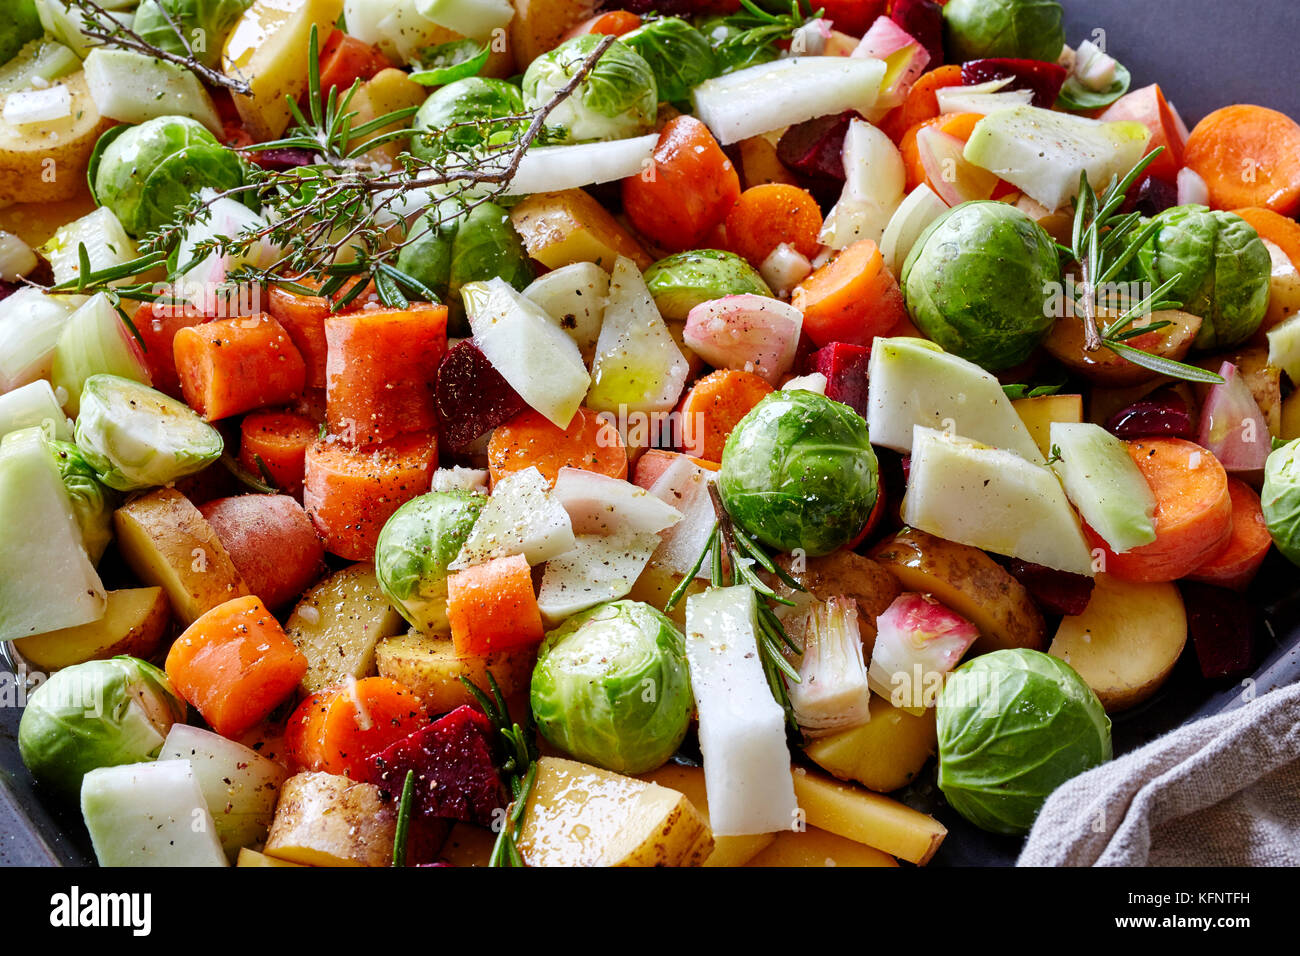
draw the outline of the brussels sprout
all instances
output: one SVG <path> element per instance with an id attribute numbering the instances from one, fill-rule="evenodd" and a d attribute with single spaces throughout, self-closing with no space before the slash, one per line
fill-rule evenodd
<path id="1" fill-rule="evenodd" d="M 8 63 L 27 42 L 40 38 L 44 33 L 34 0 L 11 0 L 0 8 L 0 64 Z"/>
<path id="2" fill-rule="evenodd" d="M 1111 759 L 1110 721 L 1093 691 L 1073 669 L 1059 659 L 1031 649 L 1006 649 L 976 657 L 953 672 L 937 701 L 939 763 L 938 784 L 949 803 L 966 819 L 989 832 L 1017 835 L 1027 832 L 1048 795 L 1065 781 Z"/>
<path id="3" fill-rule="evenodd" d="M 573 92 L 552 111 L 548 118 L 548 131 L 555 142 L 570 143 L 629 138 L 649 131 L 654 127 L 659 99 L 654 71 L 642 56 L 620 41 L 615 41 Z M 588 34 L 570 40 L 532 61 L 523 77 L 523 97 L 528 110 L 540 108 L 571 80 L 583 61 L 594 52 L 604 37 Z"/>
<path id="4" fill-rule="evenodd" d="M 657 307 L 665 319 L 684 321 L 692 308 L 700 303 L 732 295 L 753 294 L 772 297 L 773 293 L 759 273 L 742 258 L 730 252 L 711 249 L 702 249 L 671 255 L 653 264 L 643 276 Z"/>
<path id="5" fill-rule="evenodd" d="M 1057 61 L 1065 42 L 1062 5 L 1054 0 L 952 0 L 944 8 L 945 44 L 951 62 L 959 62 L 989 57 L 1025 58 L 1053 62 Z"/>
<path id="6" fill-rule="evenodd" d="M 459 223 L 452 244 L 449 271 L 448 293 L 451 299 L 459 301 L 459 288 L 470 282 L 499 277 L 521 292 L 533 279 L 534 274 L 529 258 L 507 212 L 501 207 L 492 203 L 481 203 L 473 208 Z"/>
<path id="7" fill-rule="evenodd" d="M 427 633 L 446 633 L 449 629 L 446 610 L 448 566 L 456 557 L 473 527 L 486 500 L 486 495 L 465 491 L 431 492 L 413 499 L 397 509 L 384 526 L 377 540 L 374 568 L 381 588 L 404 618 L 416 628 Z"/>
<path id="8" fill-rule="evenodd" d="M 1265 464 L 1261 501 L 1265 522 L 1275 545 L 1282 554 L 1294 564 L 1300 565 L 1300 438 L 1277 448 L 1270 453 Z"/>
<path id="9" fill-rule="evenodd" d="M 694 708 L 683 636 L 668 617 L 648 605 L 629 599 L 602 604 L 573 616 L 545 637 L 531 681 L 531 707 L 541 733 L 551 744 L 582 761 L 619 773 L 636 774 L 656 769 L 671 757 L 686 735 Z"/>
<path id="10" fill-rule="evenodd" d="M 866 422 L 851 408 L 810 391 L 793 390 L 770 393 L 739 422 L 725 444 L 717 485 L 730 517 L 745 531 L 767 545 L 789 553 L 799 548 L 811 557 L 828 553 L 851 541 L 864 527 L 877 498 L 878 465 L 870 444 Z"/>
<path id="11" fill-rule="evenodd" d="M 900 278 L 908 310 L 917 326 L 944 349 L 994 372 L 1023 362 L 1048 334 L 1053 322 L 1049 291 L 1060 278 L 1059 258 L 1051 237 L 1036 223 L 1015 207 L 994 200 L 963 203 L 936 219 L 917 240 L 904 263 Z"/>
<path id="12" fill-rule="evenodd" d="M 84 545 L 92 563 L 98 563 L 113 536 L 112 515 L 117 503 L 117 495 L 101 483 L 96 472 L 85 460 L 80 450 L 75 444 L 51 439 L 49 445 L 61 475 L 80 528 Z"/>
<path id="13" fill-rule="evenodd" d="M 135 14 L 131 28 L 146 41 L 163 50 L 181 56 L 192 54 L 203 65 L 214 69 L 219 65 L 224 44 L 227 36 L 251 4 L 251 0 L 142 0 Z M 178 26 L 189 45 L 188 51 L 171 24 Z"/>
<path id="14" fill-rule="evenodd" d="M 57 671 L 30 695 L 19 726 L 18 743 L 22 760 L 37 781 L 65 797 L 76 798 L 84 775 L 96 768 L 149 761 L 157 756 L 173 723 L 185 720 L 186 706 L 161 670 L 133 657 L 121 656 L 106 660 L 90 661 Z"/>
<path id="15" fill-rule="evenodd" d="M 410 151 L 417 158 L 431 162 L 442 160 L 447 154 L 510 141 L 523 129 L 523 122 L 489 122 L 506 117 L 524 114 L 524 101 L 517 87 L 503 80 L 474 77 L 468 77 L 439 88 L 428 97 L 415 115 Z"/>
<path id="16" fill-rule="evenodd" d="M 115 375 L 97 374 L 85 380 L 75 432 L 77 446 L 103 483 L 122 492 L 169 484 L 182 477 L 201 471 L 221 455 L 224 443 L 219 432 L 201 420 L 186 404 L 139 383 Z"/>
<path id="17" fill-rule="evenodd" d="M 172 221 L 178 207 L 185 205 L 205 186 L 221 191 L 243 185 L 246 171 L 238 155 L 220 144 L 203 125 L 185 116 L 157 117 L 134 127 L 119 126 L 102 134 L 90 162 L 89 181 L 96 201 L 112 210 L 130 235 L 141 236 Z"/>
<path id="18" fill-rule="evenodd" d="M 1182 302 L 1182 309 L 1203 319 L 1194 345 L 1199 349 L 1226 348 L 1242 342 L 1258 329 L 1268 309 L 1270 294 L 1271 257 L 1255 229 L 1240 217 L 1225 211 L 1213 211 L 1199 204 L 1168 208 L 1153 219 L 1162 226 L 1138 252 L 1138 262 L 1144 279 L 1156 287 L 1177 275 L 1182 275 L 1164 297 Z"/>
<path id="19" fill-rule="evenodd" d="M 677 17 L 666 17 L 652 20 L 620 37 L 621 41 L 643 57 L 653 71 L 660 100 L 672 103 L 688 102 L 693 88 L 703 81 L 718 75 L 719 67 L 715 53 L 705 36 L 685 21 Z"/>

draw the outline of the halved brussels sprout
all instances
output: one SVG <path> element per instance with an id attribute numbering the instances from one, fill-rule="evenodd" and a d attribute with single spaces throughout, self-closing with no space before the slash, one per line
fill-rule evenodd
<path id="1" fill-rule="evenodd" d="M 554 141 L 569 143 L 622 139 L 648 132 L 654 127 L 659 97 L 654 71 L 642 56 L 620 41 L 614 41 L 573 93 L 560 103 L 548 116 L 548 128 Z M 532 61 L 523 77 L 523 100 L 529 109 L 539 109 L 573 78 L 581 64 L 603 40 L 601 36 L 589 34 L 571 39 Z"/>
<path id="2" fill-rule="evenodd" d="M 642 56 L 654 72 L 660 100 L 671 103 L 688 102 L 693 88 L 700 83 L 717 75 L 719 68 L 716 55 L 705 36 L 680 17 L 664 17 L 646 22 L 640 27 L 620 37 L 620 41 Z"/>
<path id="3" fill-rule="evenodd" d="M 532 678 L 530 701 L 540 731 L 549 742 L 577 759 L 618 773 L 633 774 L 651 771 L 666 762 L 682 743 L 692 718 L 693 700 L 686 659 L 684 637 L 664 614 L 646 604 L 627 599 L 603 604 L 573 616 L 545 637 Z"/>
<path id="4" fill-rule="evenodd" d="M 19 726 L 18 743 L 22 760 L 37 781 L 65 797 L 76 798 L 85 774 L 96 768 L 149 761 L 157 756 L 173 723 L 185 720 L 186 706 L 161 670 L 139 659 L 121 656 L 106 660 L 91 661 L 59 670 L 30 694 Z"/>
<path id="5" fill-rule="evenodd" d="M 416 131 L 411 140 L 411 153 L 418 158 L 432 162 L 445 158 L 448 153 L 465 151 L 488 145 L 509 142 L 523 129 L 521 121 L 493 122 L 502 118 L 523 115 L 524 101 L 518 88 L 505 80 L 470 77 L 446 85 L 434 91 L 416 113 L 413 124 Z"/>
<path id="6" fill-rule="evenodd" d="M 163 50 L 180 56 L 193 55 L 197 61 L 208 67 L 218 67 L 227 36 L 251 4 L 251 0 L 142 0 L 132 22 L 132 29 L 146 41 Z M 188 51 L 168 19 L 180 29 L 188 43 Z"/>
<path id="7" fill-rule="evenodd" d="M 486 495 L 465 491 L 444 491 L 425 494 L 402 505 L 385 524 L 378 538 L 375 557 L 375 570 L 381 589 L 407 621 L 422 632 L 440 635 L 449 631 L 446 607 L 448 566 L 456 557 L 473 527 L 487 499 Z"/>
<path id="8" fill-rule="evenodd" d="M 734 522 L 758 541 L 784 552 L 799 550 L 812 557 L 828 553 L 851 541 L 865 527 L 878 494 L 878 467 L 865 420 L 851 408 L 810 391 L 792 390 L 772 392 L 756 405 L 737 425 L 725 444 L 717 484 L 727 510 Z"/>
<path id="9" fill-rule="evenodd" d="M 944 8 L 945 42 L 950 61 L 957 62 L 992 57 L 1024 58 L 1052 62 L 1057 61 L 1065 42 L 1062 5 L 1054 0 L 950 0 Z"/>
<path id="10" fill-rule="evenodd" d="M 100 374 L 86 379 L 75 429 L 77 447 L 105 485 L 123 492 L 165 485 L 206 468 L 222 454 L 224 444 L 219 431 L 202 421 L 187 405 L 149 387 L 119 376 Z"/>
<path id="11" fill-rule="evenodd" d="M 219 191 L 243 185 L 246 171 L 237 153 L 221 145 L 203 125 L 185 116 L 157 117 L 134 127 L 120 126 L 103 133 L 90 160 L 89 175 L 91 190 L 99 204 L 112 210 L 129 234 L 139 237 L 170 222 L 179 208 L 187 203 L 205 186 Z"/>
<path id="12" fill-rule="evenodd" d="M 1300 565 L 1300 438 L 1273 450 L 1266 459 L 1261 497 L 1261 503 L 1266 524 L 1274 543 L 1283 556 L 1296 565 Z"/>
<path id="13" fill-rule="evenodd" d="M 667 320 L 684 321 L 691 309 L 700 303 L 733 295 L 752 294 L 772 297 L 773 293 L 759 273 L 742 258 L 730 252 L 712 249 L 702 249 L 671 255 L 653 264 L 644 274 L 644 279 L 661 314 Z"/>
<path id="14" fill-rule="evenodd" d="M 92 563 L 97 563 L 113 537 L 113 512 L 119 497 L 101 483 L 95 470 L 88 464 L 79 448 L 73 443 L 55 440 L 50 440 L 49 445 L 61 475 L 80 528 L 84 545 Z"/>

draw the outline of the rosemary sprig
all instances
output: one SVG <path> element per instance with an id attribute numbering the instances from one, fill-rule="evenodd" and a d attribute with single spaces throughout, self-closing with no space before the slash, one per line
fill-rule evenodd
<path id="1" fill-rule="evenodd" d="M 407 847 L 409 827 L 414 801 L 414 792 L 415 770 L 408 770 L 404 782 L 398 806 L 394 841 L 392 867 L 405 867 L 407 863 Z"/>
<path id="2" fill-rule="evenodd" d="M 525 865 L 517 846 L 527 802 L 536 780 L 538 751 L 535 742 L 535 730 L 530 712 L 526 715 L 524 727 L 514 721 L 494 676 L 489 672 L 488 677 L 490 696 L 465 676 L 459 679 L 481 707 L 501 739 L 504 755 L 500 770 L 511 793 L 511 802 L 489 859 L 490 867 L 521 867 Z"/>

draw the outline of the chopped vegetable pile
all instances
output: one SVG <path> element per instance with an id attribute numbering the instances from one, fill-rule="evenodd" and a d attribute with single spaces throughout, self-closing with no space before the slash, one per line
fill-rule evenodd
<path id="1" fill-rule="evenodd" d="M 1264 560 L 1300 562 L 1300 125 L 1260 105 L 1226 105 L 1188 128 L 1158 83 L 1135 88 L 1129 71 L 1093 39 L 1070 48 L 1055 0 L 638 0 L 633 9 L 533 0 L 12 0 L 0 14 L 0 613 L 0 641 L 31 684 L 18 738 L 23 760 L 49 801 L 78 804 L 103 866 L 923 865 L 935 856 L 956 816 L 994 833 L 1023 836 L 1056 786 L 1112 758 L 1111 716 L 1158 698 L 1180 659 L 1193 656 L 1209 686 L 1251 675 L 1261 653 L 1246 592 Z"/>

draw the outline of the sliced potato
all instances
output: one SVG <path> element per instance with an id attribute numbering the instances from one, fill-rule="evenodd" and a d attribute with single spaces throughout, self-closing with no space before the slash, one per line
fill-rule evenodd
<path id="1" fill-rule="evenodd" d="M 1045 637 L 1045 624 L 1041 613 L 1024 587 L 1004 569 L 979 549 L 948 541 L 913 528 L 906 528 L 876 548 L 871 556 L 892 573 L 906 590 L 927 593 L 974 624 L 981 635 L 973 646 L 972 653 L 1019 647 L 1041 650 Z"/>
<path id="2" fill-rule="evenodd" d="M 824 556 L 798 559 L 788 555 L 781 555 L 776 560 L 793 578 L 801 583 L 817 600 L 824 601 L 835 596 L 854 597 L 859 609 L 859 627 L 864 647 L 864 657 L 869 660 L 873 649 L 876 632 L 875 620 L 883 613 L 901 592 L 898 579 L 891 569 L 874 560 L 847 550 L 840 550 Z M 779 590 L 787 594 L 791 591 L 784 583 L 776 582 Z"/>
<path id="3" fill-rule="evenodd" d="M 807 824 L 872 847 L 918 865 L 926 864 L 938 849 L 947 833 L 946 828 L 933 818 L 882 795 L 857 788 L 801 767 L 792 770 L 798 806 L 805 813 Z"/>
<path id="4" fill-rule="evenodd" d="M 487 867 L 497 838 L 496 834 L 485 828 L 462 822 L 458 822 L 453 825 L 441 850 L 440 859 L 457 867 Z"/>
<path id="5" fill-rule="evenodd" d="M 743 189 L 771 183 L 797 185 L 798 181 L 781 162 L 777 155 L 776 142 L 780 137 L 772 134 L 765 134 L 743 139 L 736 144 L 739 156 L 739 172 Z"/>
<path id="6" fill-rule="evenodd" d="M 248 848 L 241 848 L 236 863 L 236 867 L 299 867 L 304 865 L 274 858 Z"/>
<path id="7" fill-rule="evenodd" d="M 381 71 L 359 87 L 350 106 L 358 114 L 353 119 L 353 126 L 358 126 L 395 111 L 411 107 L 418 107 L 428 96 L 429 90 L 410 79 L 410 74 L 402 70 L 392 68 Z M 368 157 L 392 164 L 399 153 L 407 149 L 409 140 L 400 139 L 386 142 L 367 153 Z M 356 145 L 370 141 L 384 134 L 410 125 L 410 120 L 391 124 L 358 140 Z"/>
<path id="8" fill-rule="evenodd" d="M 215 532 L 190 501 L 175 489 L 159 488 L 120 507 L 113 516 L 118 548 L 127 564 L 142 582 L 163 588 L 177 618 L 186 627 L 208 610 L 230 599 L 247 595 L 249 591 Z"/>
<path id="9" fill-rule="evenodd" d="M 269 857 L 305 865 L 350 867 L 391 865 L 397 815 L 395 802 L 382 800 L 379 787 L 340 776 L 317 772 L 304 772 L 291 777 L 284 783 L 264 851 Z"/>
<path id="10" fill-rule="evenodd" d="M 828 866 L 851 867 L 897 867 L 898 863 L 892 856 L 873 848 L 814 827 L 809 827 L 802 831 L 781 831 L 769 846 L 745 864 L 752 867 L 807 867 Z"/>
<path id="11" fill-rule="evenodd" d="M 403 630 L 405 622 L 383 594 L 371 564 L 359 563 L 338 571 L 306 592 L 286 621 L 286 633 L 308 659 L 308 668 L 301 685 L 304 692 L 310 694 L 340 682 L 347 677 L 361 678 L 375 674 L 375 649 L 378 642 Z"/>
<path id="12" fill-rule="evenodd" d="M 1088 606 L 1082 615 L 1064 617 L 1047 652 L 1066 662 L 1090 685 L 1108 712 L 1121 711 L 1142 702 L 1155 693 L 1171 673 L 1186 643 L 1188 630 L 1184 606 L 1177 587 L 1171 583 L 1134 583 L 1100 573 Z"/>
<path id="13" fill-rule="evenodd" d="M 632 235 L 594 198 L 578 188 L 560 192 L 534 194 L 511 209 L 512 221 L 530 256 L 552 270 L 580 261 L 591 261 L 609 271 L 619 255 L 630 257 L 643 272 L 654 262 Z"/>
<path id="14" fill-rule="evenodd" d="M 709 819 L 706 786 L 703 768 L 684 766 L 670 763 L 651 773 L 643 775 L 644 779 L 684 794 L 707 823 Z M 777 834 L 765 833 L 752 835 L 730 836 L 714 835 L 714 848 L 702 865 L 706 867 L 731 867 L 744 865 L 771 845 Z"/>
<path id="15" fill-rule="evenodd" d="M 1051 459 L 1050 425 L 1054 422 L 1078 423 L 1083 421 L 1083 400 L 1080 394 L 1057 394 L 1029 397 L 1013 401 L 1012 405 L 1045 458 Z"/>
<path id="16" fill-rule="evenodd" d="M 27 661 L 44 671 L 51 671 L 92 660 L 106 659 L 121 654 L 148 659 L 158 650 L 170 619 L 170 603 L 160 586 L 109 591 L 104 617 L 88 624 L 44 633 L 14 641 L 14 647 Z"/>
<path id="17" fill-rule="evenodd" d="M 509 26 L 510 45 L 518 71 L 522 72 L 538 56 L 558 46 L 568 31 L 595 14 L 599 4 L 596 0 L 514 0 L 515 14 Z"/>
<path id="18" fill-rule="evenodd" d="M 64 118 L 35 124 L 12 125 L 0 118 L 0 205 L 11 203 L 54 203 L 79 197 L 86 189 L 86 173 L 91 154 L 101 134 L 114 125 L 114 121 L 101 116 L 89 94 L 83 71 L 56 81 L 67 87 L 71 100 L 71 114 Z M 0 96 L 0 111 L 8 97 Z"/>
<path id="19" fill-rule="evenodd" d="M 839 779 L 855 781 L 874 791 L 888 793 L 903 787 L 913 780 L 937 750 L 937 734 L 934 708 L 926 708 L 916 715 L 899 708 L 874 693 L 870 702 L 870 720 L 861 726 L 812 740 L 804 748 L 810 759 Z"/>
<path id="20" fill-rule="evenodd" d="M 698 866 L 711 854 L 714 843 L 710 828 L 686 796 L 678 791 L 569 760 L 545 756 L 537 762 L 537 776 L 526 805 L 521 836 L 516 844 L 528 866 Z"/>
<path id="21" fill-rule="evenodd" d="M 1043 345 L 1046 351 L 1068 368 L 1096 384 L 1112 387 L 1139 384 L 1159 378 L 1156 373 L 1134 364 L 1104 347 L 1088 352 L 1084 347 L 1084 326 L 1081 318 L 1067 316 L 1057 320 Z M 1150 322 L 1169 321 L 1170 326 L 1127 340 L 1125 344 L 1159 356 L 1176 360 L 1182 360 L 1191 348 L 1202 323 L 1201 317 L 1177 310 L 1151 312 Z M 1099 323 L 1105 323 L 1105 317 L 1099 317 Z"/>
<path id="22" fill-rule="evenodd" d="M 464 677 L 483 690 L 488 690 L 490 672 L 507 698 L 528 687 L 536 657 L 536 647 L 500 652 L 487 657 L 458 656 L 450 637 L 431 637 L 413 630 L 408 633 L 387 638 L 378 645 L 375 656 L 379 674 L 402 683 L 415 693 L 431 713 L 443 713 L 465 704 L 476 704 L 473 697 L 459 678 Z"/>

